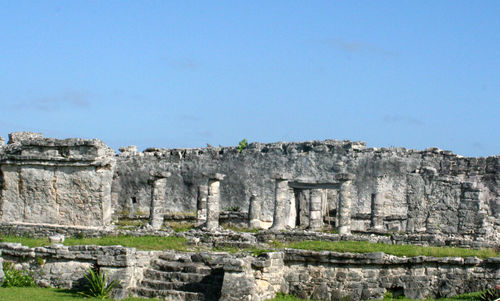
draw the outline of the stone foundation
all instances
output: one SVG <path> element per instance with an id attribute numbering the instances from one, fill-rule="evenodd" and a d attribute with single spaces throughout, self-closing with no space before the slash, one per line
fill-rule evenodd
<path id="1" fill-rule="evenodd" d="M 474 257 L 463 258 L 399 257 L 378 253 L 359 254 L 331 252 L 318 252 L 287 249 L 280 252 L 265 253 L 257 257 L 224 253 L 191 253 L 170 251 L 160 252 L 139 251 L 119 246 L 102 247 L 96 246 L 71 246 L 53 245 L 49 247 L 30 248 L 13 243 L 0 243 L 0 249 L 3 259 L 14 262 L 15 267 L 33 271 L 38 285 L 73 288 L 80 284 L 85 273 L 93 263 L 99 264 L 109 277 L 120 281 L 120 287 L 113 292 L 119 298 L 134 294 L 154 296 L 155 290 L 150 287 L 157 285 L 156 296 L 184 296 L 183 298 L 198 298 L 204 291 L 197 288 L 210 284 L 210 294 L 221 300 L 244 300 L 259 301 L 273 298 L 279 292 L 290 294 L 307 299 L 330 300 L 340 300 L 346 297 L 356 300 L 381 299 L 388 291 L 395 297 L 402 295 L 414 299 L 448 297 L 468 292 L 479 291 L 500 283 L 500 258 L 481 259 Z M 183 286 L 173 289 L 177 283 L 182 280 Z"/>

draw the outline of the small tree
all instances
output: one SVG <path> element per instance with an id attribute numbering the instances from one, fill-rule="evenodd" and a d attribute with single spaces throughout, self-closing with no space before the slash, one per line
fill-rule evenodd
<path id="1" fill-rule="evenodd" d="M 238 152 L 240 153 L 245 149 L 248 147 L 248 142 L 246 138 L 242 140 L 241 140 L 238 145 Z"/>

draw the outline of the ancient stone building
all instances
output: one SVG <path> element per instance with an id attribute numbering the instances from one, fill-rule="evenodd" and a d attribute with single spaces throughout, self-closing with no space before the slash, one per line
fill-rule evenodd
<path id="1" fill-rule="evenodd" d="M 475 241 L 499 241 L 500 235 L 500 156 L 481 158 L 468 158 L 434 148 L 421 151 L 398 148 L 366 148 L 364 143 L 334 140 L 268 144 L 252 143 L 240 153 L 235 147 L 213 147 L 194 149 L 163 149 L 151 148 L 139 153 L 135 147 L 121 148 L 119 155 L 98 140 L 69 139 L 63 140 L 44 138 L 40 134 L 26 133 L 12 133 L 6 146 L 0 146 L 0 220 L 2 224 L 23 223 L 105 227 L 121 217 L 141 216 L 149 219 L 153 228 L 160 228 L 165 218 L 194 215 L 208 230 L 217 227 L 219 211 L 240 211 L 242 225 L 251 222 L 252 227 L 279 229 L 337 229 L 340 234 L 359 233 L 377 233 L 436 234 Z"/>

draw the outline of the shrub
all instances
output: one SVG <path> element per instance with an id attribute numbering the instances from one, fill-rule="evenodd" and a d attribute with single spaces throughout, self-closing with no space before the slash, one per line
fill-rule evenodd
<path id="1" fill-rule="evenodd" d="M 100 268 L 99 264 L 94 264 L 88 271 L 84 278 L 88 281 L 87 286 L 83 292 L 79 292 L 84 296 L 94 298 L 98 298 L 102 300 L 108 299 L 110 297 L 112 289 L 118 286 L 118 281 L 114 280 L 108 283 L 106 275 Z"/>
<path id="2" fill-rule="evenodd" d="M 233 212 L 240 212 L 241 210 L 242 209 L 238 206 L 229 206 L 231 207 L 227 207 L 226 210 L 226 211 Z"/>
<path id="3" fill-rule="evenodd" d="M 4 280 L 1 287 L 35 287 L 37 286 L 33 278 L 32 273 L 22 270 L 18 270 L 14 268 L 12 262 L 4 262 L 3 265 L 5 275 Z"/>
<path id="4" fill-rule="evenodd" d="M 241 140 L 238 145 L 238 152 L 240 153 L 245 149 L 248 147 L 248 142 L 246 138 L 242 140 Z"/>
<path id="5" fill-rule="evenodd" d="M 500 298 L 500 290 L 497 286 L 497 288 L 493 288 L 487 289 L 481 293 L 480 297 L 479 298 L 480 301 L 491 301 L 496 300 Z"/>

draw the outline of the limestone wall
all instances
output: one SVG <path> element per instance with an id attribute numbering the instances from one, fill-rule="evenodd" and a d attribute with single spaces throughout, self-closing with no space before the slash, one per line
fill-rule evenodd
<path id="1" fill-rule="evenodd" d="M 98 140 L 69 139 L 63 140 L 44 138 L 32 133 L 17 133 L 11 135 L 8 145 L 0 149 L 0 176 L 1 180 L 0 205 L 0 222 L 5 223 L 33 223 L 84 226 L 101 226 L 109 224 L 111 220 L 111 181 L 113 174 L 114 152 Z"/>
<path id="2" fill-rule="evenodd" d="M 284 276 L 285 282 L 283 291 L 303 298 L 323 300 L 339 300 L 346 296 L 354 300 L 381 299 L 387 291 L 395 297 L 403 295 L 408 298 L 413 299 L 448 297 L 464 293 L 483 290 L 488 287 L 493 287 L 500 282 L 500 258 L 493 258 L 482 260 L 475 257 L 463 258 L 407 257 L 399 257 L 378 253 L 358 254 L 330 252 L 316 252 L 300 250 L 286 250 L 284 258 Z"/>
<path id="3" fill-rule="evenodd" d="M 310 228 L 309 216 L 311 191 L 320 191 L 321 199 L 324 226 L 336 228 L 343 220 L 350 231 L 419 234 L 439 234 L 477 239 L 498 240 L 500 236 L 500 156 L 484 158 L 467 158 L 434 148 L 421 151 L 408 150 L 403 148 L 383 149 L 365 148 L 363 143 L 327 140 L 297 143 L 250 144 L 241 154 L 236 148 L 170 149 L 149 149 L 144 152 L 124 152 L 118 156 L 113 185 L 113 201 L 117 213 L 124 212 L 130 216 L 138 212 L 149 212 L 152 192 L 151 178 L 154 173 L 169 172 L 171 176 L 166 179 L 165 203 L 167 212 L 196 213 L 201 189 L 208 184 L 209 175 L 218 172 L 227 175 L 220 183 L 220 206 L 222 210 L 235 207 L 247 212 L 251 198 L 260 205 L 260 221 L 268 226 L 272 224 L 275 206 L 276 174 L 286 174 L 289 188 L 285 196 L 294 212 L 284 214 L 291 220 L 282 223 L 287 227 Z M 348 207 L 341 207 L 341 188 L 345 180 L 343 174 L 352 178 L 352 184 L 343 196 L 349 198 Z M 314 221 L 316 229 L 321 226 Z"/>
<path id="4" fill-rule="evenodd" d="M 231 301 L 242 300 L 260 301 L 272 298 L 279 292 L 290 294 L 303 298 L 321 300 L 343 300 L 346 296 L 355 301 L 360 300 L 381 299 L 386 293 L 390 293 L 395 297 L 403 295 L 412 299 L 448 297 L 464 293 L 478 291 L 500 284 L 500 258 L 481 259 L 474 257 L 462 258 L 408 257 L 398 257 L 380 253 L 355 254 L 351 253 L 321 252 L 287 249 L 280 252 L 265 253 L 257 257 L 223 253 L 188 253 L 171 251 L 163 252 L 147 252 L 119 246 L 102 247 L 98 246 L 69 246 L 55 245 L 48 247 L 31 248 L 11 243 L 0 243 L 1 260 L 13 262 L 16 268 L 32 271 L 39 285 L 72 288 L 80 286 L 84 274 L 92 264 L 98 263 L 111 279 L 119 280 L 120 286 L 115 292 L 115 297 L 125 297 L 135 292 L 147 278 L 145 272 L 155 266 L 156 258 L 170 258 L 164 267 L 169 271 L 183 271 L 174 273 L 159 272 L 159 274 L 183 274 L 186 287 L 195 287 L 200 278 L 190 277 L 196 269 L 182 269 L 191 263 L 190 258 L 204 258 L 223 270 L 223 280 L 219 300 Z M 168 281 L 164 279 L 163 284 L 168 287 Z M 188 279 L 192 279 L 193 283 L 189 283 Z"/>
<path id="5" fill-rule="evenodd" d="M 187 149 L 149 149 L 139 153 L 135 147 L 122 148 L 119 156 L 98 140 L 69 139 L 63 140 L 44 138 L 38 133 L 12 133 L 8 144 L 0 148 L 0 222 L 5 223 L 37 223 L 82 226 L 104 226 L 121 217 L 149 216 L 156 229 L 161 227 L 162 217 L 191 218 L 198 216 L 200 224 L 206 219 L 209 182 L 216 173 L 226 175 L 219 181 L 219 212 L 236 211 L 248 213 L 250 200 L 260 212 L 252 211 L 252 226 L 259 227 L 291 228 L 320 230 L 324 228 L 337 229 L 343 234 L 354 232 L 441 235 L 456 239 L 478 240 L 494 242 L 500 240 L 500 156 L 481 158 L 467 158 L 434 148 L 418 151 L 399 148 L 383 149 L 367 148 L 360 142 L 327 140 L 295 143 L 252 143 L 241 153 L 234 147 Z M 279 187 L 277 175 L 282 178 Z M 281 201 L 276 203 L 277 194 Z M 244 219 L 241 224 L 250 222 Z"/>
<path id="6" fill-rule="evenodd" d="M 73 289 L 78 289 L 85 282 L 84 277 L 88 270 L 93 264 L 97 264 L 108 277 L 119 282 L 119 287 L 115 289 L 113 295 L 117 298 L 128 297 L 130 292 L 142 279 L 143 271 L 150 263 L 151 259 L 155 258 L 157 252 L 137 251 L 133 248 L 126 248 L 119 246 L 111 246 L 107 247 L 88 245 L 90 246 L 71 246 L 55 245 L 44 247 L 31 248 L 15 243 L 0 243 L 0 254 L 4 261 L 12 262 L 15 268 L 32 272 L 37 285 L 44 287 L 53 287 Z"/>

